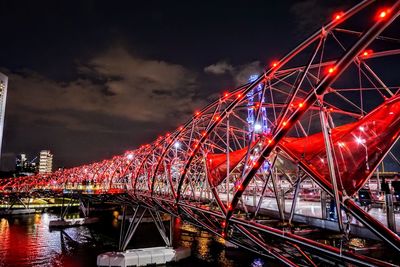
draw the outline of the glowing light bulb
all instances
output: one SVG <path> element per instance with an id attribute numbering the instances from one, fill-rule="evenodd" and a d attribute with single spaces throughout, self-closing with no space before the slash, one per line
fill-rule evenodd
<path id="1" fill-rule="evenodd" d="M 359 137 L 355 137 L 355 140 L 357 144 L 361 144 L 365 143 L 365 140 Z"/>
<path id="2" fill-rule="evenodd" d="M 345 12 L 337 12 L 339 13 L 335 13 L 333 17 L 334 19 L 335 20 L 339 20 L 343 17 L 344 13 Z"/>
<path id="3" fill-rule="evenodd" d="M 181 146 L 180 141 L 179 143 L 178 141 L 174 143 L 174 147 L 177 149 Z"/>
<path id="4" fill-rule="evenodd" d="M 377 19 L 380 20 L 385 19 L 390 12 L 391 10 L 387 8 L 386 9 L 382 9 L 378 11 L 377 15 Z"/>
<path id="5" fill-rule="evenodd" d="M 257 132 L 259 132 L 262 128 L 261 124 L 257 123 L 254 125 L 254 130 Z"/>

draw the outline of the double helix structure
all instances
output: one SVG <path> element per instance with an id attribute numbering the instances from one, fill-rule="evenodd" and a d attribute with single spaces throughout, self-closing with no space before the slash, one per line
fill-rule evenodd
<path id="1" fill-rule="evenodd" d="M 323 257 L 333 264 L 337 263 L 364 266 L 393 266 L 397 264 L 384 255 L 400 256 L 400 238 L 396 231 L 379 218 L 362 207 L 358 201 L 359 191 L 367 185 L 384 160 L 397 157 L 396 145 L 400 132 L 400 21 L 396 20 L 400 12 L 400 1 L 379 1 L 365 0 L 350 9 L 333 15 L 326 24 L 283 57 L 266 68 L 263 74 L 251 77 L 248 83 L 225 93 L 217 100 L 195 113 L 192 118 L 173 132 L 160 136 L 153 142 L 103 161 L 47 174 L 0 180 L 0 195 L 38 196 L 80 193 L 87 196 L 113 198 L 170 214 L 207 230 L 215 235 L 245 249 L 273 258 L 288 266 L 317 266 Z M 302 212 L 302 203 L 309 203 L 302 197 L 302 188 L 311 184 L 317 189 L 317 203 L 331 203 L 335 216 L 332 221 L 340 237 L 337 243 L 319 241 L 296 230 L 296 216 Z M 383 249 L 384 254 L 363 253 L 351 248 L 348 241 L 353 236 L 357 236 L 359 227 L 372 234 Z M 318 219 L 325 220 L 326 212 L 322 206 Z M 275 215 L 267 215 L 268 205 L 276 210 Z"/>

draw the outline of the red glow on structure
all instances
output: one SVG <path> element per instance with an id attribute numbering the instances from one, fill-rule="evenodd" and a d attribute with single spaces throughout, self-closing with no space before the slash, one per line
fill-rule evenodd
<path id="1" fill-rule="evenodd" d="M 243 95 L 239 93 L 238 96 L 238 98 L 241 98 L 242 96 Z"/>
<path id="2" fill-rule="evenodd" d="M 183 126 L 180 126 L 179 129 L 180 131 L 183 130 Z"/>
<path id="3" fill-rule="evenodd" d="M 228 91 L 227 93 L 226 91 L 224 94 L 224 97 L 228 97 L 229 95 Z"/>
<path id="4" fill-rule="evenodd" d="M 334 19 L 335 20 L 339 20 L 343 17 L 344 13 L 345 12 L 337 12 L 339 13 L 335 13 L 333 17 Z"/>
<path id="5" fill-rule="evenodd" d="M 203 137 L 206 136 L 207 132 L 206 134 L 206 131 L 203 131 L 202 134 Z"/>
<path id="6" fill-rule="evenodd" d="M 284 128 L 287 124 L 287 123 L 285 120 L 282 124 Z"/>
<path id="7" fill-rule="evenodd" d="M 278 61 L 277 63 L 276 61 L 272 63 L 272 67 L 274 67 L 274 68 L 278 66 Z"/>
<path id="8" fill-rule="evenodd" d="M 385 19 L 390 12 L 391 10 L 387 8 L 382 8 L 384 9 L 380 9 L 377 14 L 377 19 L 380 20 Z"/>
<path id="9" fill-rule="evenodd" d="M 304 104 L 303 103 L 299 103 L 298 107 L 299 105 L 299 108 L 302 108 Z"/>
<path id="10" fill-rule="evenodd" d="M 232 207 L 230 203 L 228 206 L 228 210 L 232 210 Z"/>
<path id="11" fill-rule="evenodd" d="M 369 49 L 370 50 L 365 50 L 362 54 L 363 57 L 367 57 L 372 55 L 373 54 L 373 50 Z"/>
<path id="12" fill-rule="evenodd" d="M 197 110 L 195 113 L 196 116 L 199 116 L 200 114 L 199 110 L 198 112 Z"/>
<path id="13" fill-rule="evenodd" d="M 222 221 L 221 226 L 224 228 L 226 226 L 226 222 L 224 221 Z"/>
<path id="14" fill-rule="evenodd" d="M 336 71 L 336 67 L 331 67 L 328 69 L 328 73 L 330 73 L 330 74 L 335 72 Z"/>

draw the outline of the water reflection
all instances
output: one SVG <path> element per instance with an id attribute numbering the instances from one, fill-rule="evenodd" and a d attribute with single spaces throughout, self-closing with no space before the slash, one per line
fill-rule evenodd
<path id="1" fill-rule="evenodd" d="M 27 267 L 38 266 L 75 267 L 96 266 L 96 258 L 98 254 L 116 249 L 118 242 L 120 222 L 117 218 L 120 213 L 107 213 L 98 224 L 87 227 L 68 228 L 63 231 L 50 231 L 48 225 L 51 220 L 57 219 L 58 215 L 49 213 L 24 215 L 12 217 L 0 218 L 0 267 L 17 266 Z M 252 266 L 257 267 L 264 266 L 264 262 L 259 260 L 258 256 L 241 250 L 226 249 L 223 240 L 193 226 L 175 219 L 174 245 L 178 246 L 191 247 L 193 256 L 177 265 L 194 267 L 207 266 L 225 266 L 229 267 L 246 266 Z M 143 247 L 163 244 L 153 223 L 148 223 L 140 225 L 130 247 Z M 73 213 L 72 217 L 79 216 Z"/>

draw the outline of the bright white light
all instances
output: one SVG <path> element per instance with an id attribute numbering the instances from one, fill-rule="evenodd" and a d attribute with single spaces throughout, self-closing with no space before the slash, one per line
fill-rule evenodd
<path id="1" fill-rule="evenodd" d="M 338 143 L 339 147 L 344 147 L 345 146 L 343 142 L 340 142 Z"/>
<path id="2" fill-rule="evenodd" d="M 355 137 L 355 142 L 356 140 L 357 144 L 361 144 L 365 143 L 365 140 L 360 138 L 361 137 Z"/>
<path id="3" fill-rule="evenodd" d="M 254 125 L 254 130 L 257 132 L 259 132 L 262 128 L 261 124 L 257 123 Z"/>
<path id="4" fill-rule="evenodd" d="M 132 154 L 128 154 L 127 157 L 128 160 L 132 160 L 133 159 L 133 155 Z"/>
<path id="5" fill-rule="evenodd" d="M 260 77 L 256 74 L 252 74 L 254 75 L 250 75 L 249 80 L 248 78 L 249 82 L 255 82 L 253 81 L 257 80 L 258 77 Z"/>
<path id="6" fill-rule="evenodd" d="M 174 145 L 174 146 L 177 150 L 180 146 L 180 143 L 179 142 L 175 142 Z"/>
<path id="7" fill-rule="evenodd" d="M 360 125 L 359 130 L 364 132 L 365 130 L 365 129 L 362 125 L 361 127 Z"/>

